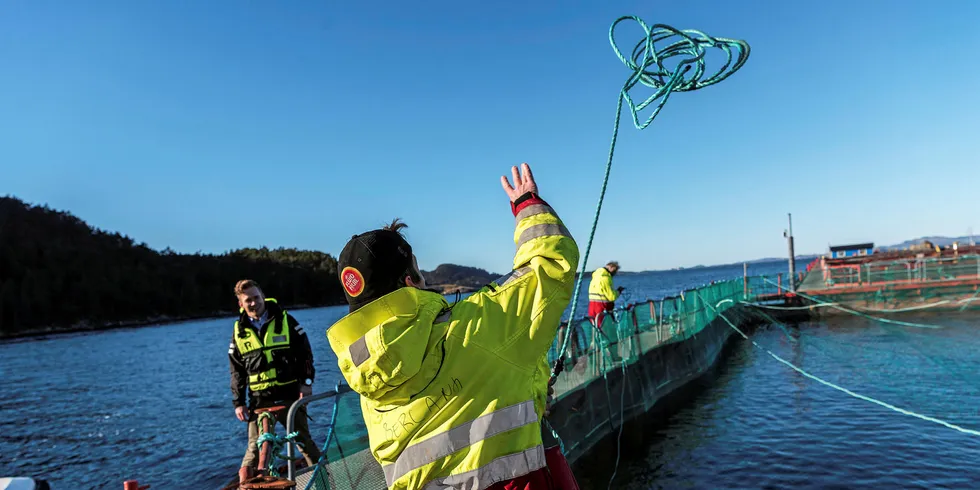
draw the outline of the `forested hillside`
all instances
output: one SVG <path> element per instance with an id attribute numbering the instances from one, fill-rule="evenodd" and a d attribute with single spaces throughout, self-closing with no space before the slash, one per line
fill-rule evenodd
<path id="1" fill-rule="evenodd" d="M 286 305 L 320 306 L 345 303 L 337 276 L 335 258 L 322 252 L 291 249 L 242 249 L 221 255 L 172 253 L 169 249 L 159 252 L 124 235 L 97 230 L 71 214 L 53 210 L 45 206 L 33 206 L 13 197 L 0 197 L 0 336 L 10 336 L 29 331 L 86 329 L 115 324 L 207 316 L 238 311 L 232 289 L 236 281 L 247 277 L 258 281 L 266 292 Z"/>

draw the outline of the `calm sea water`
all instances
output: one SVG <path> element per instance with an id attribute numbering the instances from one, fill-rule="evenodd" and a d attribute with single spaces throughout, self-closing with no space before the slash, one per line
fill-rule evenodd
<path id="1" fill-rule="evenodd" d="M 671 488 L 947 488 L 980 489 L 980 438 L 889 410 L 818 383 L 776 361 L 770 355 L 746 341 L 736 343 L 702 393 L 645 437 L 646 449 L 625 455 L 615 487 L 636 490 Z M 770 327 L 755 332 L 753 340 L 780 357 L 829 382 L 898 407 L 974 430 L 980 430 L 978 329 L 980 322 L 975 315 L 907 316 L 909 321 L 939 323 L 943 329 L 927 330 L 895 326 L 849 317 L 782 329 Z"/>
<path id="2" fill-rule="evenodd" d="M 230 400 L 227 354 L 233 320 L 228 318 L 102 332 L 20 340 L 0 344 L 0 476 L 27 475 L 48 479 L 55 488 L 121 488 L 121 481 L 132 478 L 158 489 L 215 488 L 235 476 L 246 442 L 245 424 L 235 419 Z M 719 375 L 698 396 L 651 435 L 644 451 L 623 455 L 617 488 L 781 488 L 801 486 L 862 488 L 935 487 L 980 488 L 979 439 L 861 401 L 802 377 L 747 342 L 740 342 L 722 364 Z M 824 378 L 881 400 L 974 429 L 980 429 L 977 404 L 978 342 L 974 341 L 975 318 L 961 316 L 918 319 L 942 324 L 945 328 L 930 330 L 885 326 L 854 318 L 793 328 L 788 334 L 777 328 L 759 330 L 753 338 L 774 352 Z M 628 287 L 634 299 L 660 296 L 715 280 L 741 276 L 741 266 L 621 276 L 617 282 Z M 318 372 L 315 390 L 327 390 L 339 377 L 324 331 L 346 311 L 336 307 L 294 311 L 311 336 Z M 314 437 L 321 444 L 329 417 L 326 403 L 310 407 Z M 750 267 L 750 273 L 767 274 L 784 270 L 784 264 Z"/>

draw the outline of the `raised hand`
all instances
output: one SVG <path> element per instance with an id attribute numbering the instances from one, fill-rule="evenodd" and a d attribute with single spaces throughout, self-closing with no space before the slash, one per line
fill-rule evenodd
<path id="1" fill-rule="evenodd" d="M 501 183 L 504 190 L 507 194 L 511 202 L 523 195 L 529 192 L 538 194 L 537 186 L 530 168 L 527 163 L 522 163 L 520 174 L 516 166 L 512 167 L 512 174 L 514 182 L 513 187 L 506 176 L 501 176 Z"/>

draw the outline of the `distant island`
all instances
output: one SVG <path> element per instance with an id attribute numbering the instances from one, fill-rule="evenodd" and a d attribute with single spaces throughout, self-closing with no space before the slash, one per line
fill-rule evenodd
<path id="1" fill-rule="evenodd" d="M 490 273 L 482 269 L 452 264 L 442 264 L 432 271 L 422 271 L 428 288 L 438 290 L 444 294 L 449 294 L 457 292 L 466 293 L 475 291 L 499 277 L 503 275 Z"/>
<path id="2" fill-rule="evenodd" d="M 928 242 L 935 246 L 944 247 L 952 246 L 953 243 L 957 243 L 960 245 L 974 244 L 976 241 L 974 236 L 947 237 L 945 236 L 927 236 L 914 239 L 908 240 L 898 244 L 887 246 L 882 246 L 878 248 L 883 251 L 887 251 L 904 250 L 923 243 Z"/>

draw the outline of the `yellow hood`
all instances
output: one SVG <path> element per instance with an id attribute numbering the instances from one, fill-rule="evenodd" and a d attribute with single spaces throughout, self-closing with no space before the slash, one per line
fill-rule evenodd
<path id="1" fill-rule="evenodd" d="M 436 324 L 436 318 L 450 308 L 443 295 L 406 286 L 377 299 L 341 319 L 327 330 L 327 337 L 338 359 L 338 365 L 349 386 L 361 395 L 383 404 L 404 402 L 421 390 L 436 376 L 443 361 L 443 347 L 449 323 L 443 321 Z"/>

